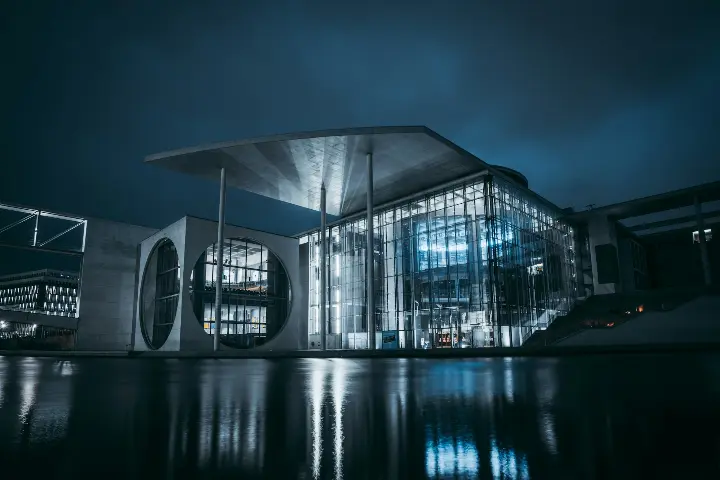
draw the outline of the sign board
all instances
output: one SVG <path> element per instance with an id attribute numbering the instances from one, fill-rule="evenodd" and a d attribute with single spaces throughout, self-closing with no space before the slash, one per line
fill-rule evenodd
<path id="1" fill-rule="evenodd" d="M 382 349 L 398 349 L 398 331 L 394 330 L 390 331 L 382 331 Z"/>

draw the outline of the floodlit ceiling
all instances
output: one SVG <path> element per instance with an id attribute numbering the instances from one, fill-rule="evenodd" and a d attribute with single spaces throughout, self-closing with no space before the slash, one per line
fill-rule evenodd
<path id="1" fill-rule="evenodd" d="M 367 177 L 366 164 L 366 153 L 373 152 L 374 204 L 380 205 L 435 186 L 487 170 L 489 165 L 426 127 L 425 126 L 345 129 L 282 135 L 179 150 L 152 155 L 146 158 L 146 162 L 194 176 L 218 180 L 221 167 L 225 167 L 227 185 L 281 201 L 316 210 L 320 210 L 320 186 L 325 181 L 327 193 L 327 213 L 336 216 L 346 216 L 365 210 Z"/>

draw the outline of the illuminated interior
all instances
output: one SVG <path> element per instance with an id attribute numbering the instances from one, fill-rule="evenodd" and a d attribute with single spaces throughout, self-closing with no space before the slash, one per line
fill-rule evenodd
<path id="1" fill-rule="evenodd" d="M 559 220 L 562 212 L 541 202 L 512 183 L 488 176 L 477 181 L 430 193 L 388 208 L 376 214 L 374 240 L 375 310 L 373 316 L 378 348 L 458 348 L 520 345 L 536 331 L 547 327 L 556 317 L 569 311 L 576 297 L 573 229 Z M 367 349 L 368 339 L 365 306 L 365 219 L 361 216 L 342 221 L 328 228 L 327 348 Z M 319 335 L 320 276 L 319 269 L 319 231 L 301 239 L 301 243 L 309 243 L 309 334 L 312 339 Z"/>
<path id="2" fill-rule="evenodd" d="M 221 314 L 221 340 L 224 344 L 237 348 L 249 348 L 263 344 L 277 333 L 283 325 L 289 310 L 289 285 L 286 271 L 278 259 L 267 247 L 247 239 L 226 239 L 224 243 L 223 260 L 223 286 Z M 215 312 L 217 263 L 216 256 L 216 243 L 207 248 L 198 260 L 191 275 L 191 294 L 193 309 L 205 332 L 212 335 L 216 329 Z"/>
<path id="3" fill-rule="evenodd" d="M 712 240 L 712 230 L 708 228 L 709 229 L 704 229 L 705 238 L 706 242 L 708 242 Z M 700 243 L 700 241 L 699 230 L 693 232 L 693 242 L 696 243 Z"/>

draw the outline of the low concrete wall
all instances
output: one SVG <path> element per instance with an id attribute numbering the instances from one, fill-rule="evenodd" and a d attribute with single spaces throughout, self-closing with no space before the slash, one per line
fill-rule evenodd
<path id="1" fill-rule="evenodd" d="M 720 296 L 709 295 L 700 297 L 668 312 L 646 312 L 620 325 L 613 328 L 590 329 L 584 330 L 557 343 L 559 347 L 572 347 L 665 344 L 690 344 L 704 342 L 720 342 Z"/>
<path id="2" fill-rule="evenodd" d="M 531 357 L 558 357 L 567 356 L 629 354 L 674 354 L 712 352 L 720 352 L 720 343 L 679 344 L 563 347 L 556 346 L 531 348 L 521 347 L 502 347 L 482 348 L 417 350 L 325 350 L 264 351 L 256 349 L 240 350 L 228 350 L 217 352 L 178 351 L 114 352 L 99 351 L 95 352 L 86 352 L 11 350 L 0 351 L 0 356 L 47 357 L 114 357 L 128 359 L 157 360 L 170 359 L 200 359 L 204 358 L 243 359 L 257 358 L 268 359 L 315 358 L 354 358 L 358 359 L 411 358 L 433 359 L 438 361 L 455 358 Z"/>

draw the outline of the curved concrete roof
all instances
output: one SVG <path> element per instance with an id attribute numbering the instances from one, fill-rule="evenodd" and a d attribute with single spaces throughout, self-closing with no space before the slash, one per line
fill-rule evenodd
<path id="1" fill-rule="evenodd" d="M 364 210 L 366 205 L 366 154 L 372 151 L 374 167 L 374 202 L 377 206 L 432 187 L 487 170 L 494 172 L 493 167 L 424 126 L 401 126 L 342 129 L 280 135 L 177 150 L 148 156 L 146 162 L 191 175 L 218 180 L 220 168 L 225 166 L 227 185 L 311 209 L 319 210 L 320 186 L 324 180 L 327 190 L 327 211 L 330 215 L 345 216 Z"/>
<path id="2" fill-rule="evenodd" d="M 502 173 L 513 180 L 517 183 L 525 187 L 525 188 L 529 188 L 529 182 L 526 176 L 516 170 L 511 168 L 498 165 L 494 165 L 493 168 Z"/>

